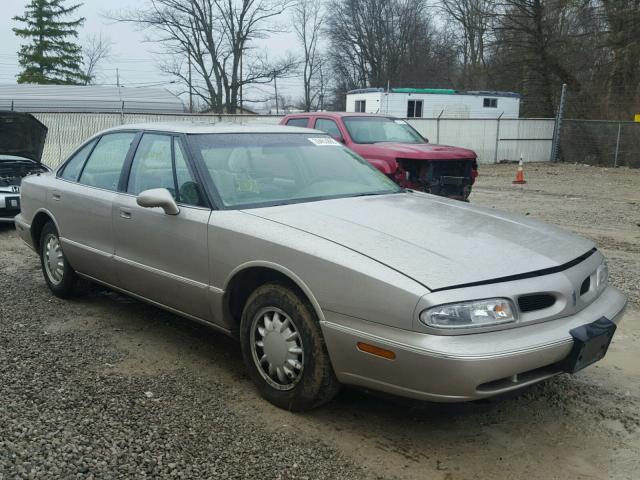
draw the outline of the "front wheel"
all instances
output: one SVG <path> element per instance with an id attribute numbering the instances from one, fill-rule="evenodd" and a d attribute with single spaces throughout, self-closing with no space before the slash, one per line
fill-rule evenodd
<path id="1" fill-rule="evenodd" d="M 51 221 L 43 226 L 40 238 L 40 257 L 42 269 L 45 281 L 53 294 L 61 298 L 68 298 L 71 294 L 75 283 L 77 279 L 76 273 L 65 259 L 60 240 L 59 235 L 55 226 Z"/>
<path id="2" fill-rule="evenodd" d="M 240 335 L 243 358 L 251 377 L 263 397 L 278 407 L 292 411 L 302 411 L 311 409 L 329 401 L 339 392 L 340 385 L 333 371 L 317 318 L 309 302 L 288 286 L 280 283 L 269 283 L 260 287 L 253 292 L 247 301 L 241 318 Z"/>

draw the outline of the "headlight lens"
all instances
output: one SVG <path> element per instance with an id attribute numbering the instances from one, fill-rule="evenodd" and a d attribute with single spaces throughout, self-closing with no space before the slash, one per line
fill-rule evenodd
<path id="1" fill-rule="evenodd" d="M 516 321 L 515 308 L 510 300 L 502 298 L 493 298 L 459 303 L 440 305 L 423 311 L 420 315 L 420 320 L 428 326 L 438 328 L 457 329 L 473 327 L 482 327 L 510 323 Z"/>
<path id="2" fill-rule="evenodd" d="M 596 274 L 596 283 L 597 281 L 596 287 L 599 292 L 603 290 L 608 284 L 608 266 L 605 260 L 598 268 Z"/>

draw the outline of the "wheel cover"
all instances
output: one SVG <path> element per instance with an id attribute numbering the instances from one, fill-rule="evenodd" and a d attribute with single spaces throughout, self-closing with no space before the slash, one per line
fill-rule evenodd
<path id="1" fill-rule="evenodd" d="M 58 236 L 49 233 L 44 240 L 43 262 L 46 274 L 50 282 L 55 285 L 58 285 L 62 282 L 64 274 L 64 257 Z"/>
<path id="2" fill-rule="evenodd" d="M 269 385 L 278 390 L 289 390 L 295 387 L 302 377 L 304 365 L 304 353 L 299 331 L 290 316 L 277 307 L 266 307 L 257 312 L 252 321 L 250 332 L 250 346 L 253 359 L 258 371 Z"/>

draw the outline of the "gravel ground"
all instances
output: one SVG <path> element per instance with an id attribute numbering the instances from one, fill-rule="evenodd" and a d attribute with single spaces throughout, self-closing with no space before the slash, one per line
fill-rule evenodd
<path id="1" fill-rule="evenodd" d="M 321 409 L 301 416 L 279 410 L 260 400 L 245 373 L 237 345 L 225 337 L 157 309 L 97 287 L 85 286 L 71 302 L 51 297 L 41 277 L 37 257 L 18 240 L 12 228 L 0 228 L 0 478 L 262 478 L 269 479 L 424 478 L 453 480 L 495 478 L 600 478 L 635 479 L 640 468 L 640 296 L 640 171 L 565 165 L 526 165 L 527 186 L 511 186 L 514 165 L 483 167 L 472 202 L 514 211 L 552 222 L 595 239 L 609 258 L 612 282 L 630 294 L 631 306 L 606 359 L 574 377 L 562 376 L 519 393 L 485 401 L 456 405 L 414 402 L 346 389 L 335 401 Z"/>

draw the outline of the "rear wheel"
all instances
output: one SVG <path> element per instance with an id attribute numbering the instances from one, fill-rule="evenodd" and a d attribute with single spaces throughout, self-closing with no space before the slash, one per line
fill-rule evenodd
<path id="1" fill-rule="evenodd" d="M 279 283 L 270 283 L 260 287 L 253 292 L 247 301 L 242 316 L 240 332 L 243 357 L 250 375 L 263 397 L 278 407 L 293 411 L 302 411 L 311 409 L 329 401 L 339 392 L 340 385 L 333 371 L 317 318 L 310 304 L 289 286 Z"/>
<path id="2" fill-rule="evenodd" d="M 42 229 L 40 239 L 40 259 L 44 278 L 50 290 L 57 296 L 61 298 L 66 298 L 71 295 L 77 276 L 74 271 L 65 259 L 60 240 L 57 230 L 52 222 L 47 222 Z"/>

